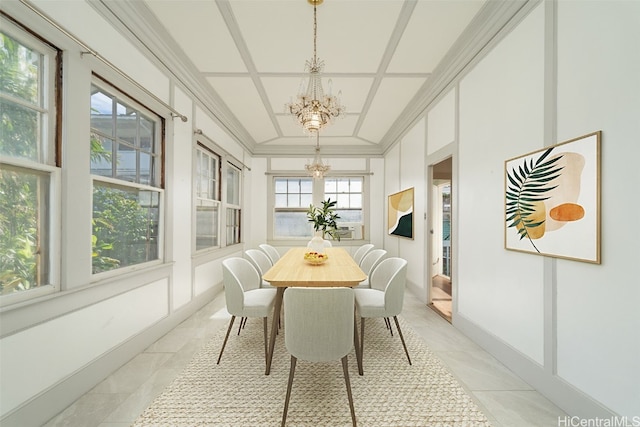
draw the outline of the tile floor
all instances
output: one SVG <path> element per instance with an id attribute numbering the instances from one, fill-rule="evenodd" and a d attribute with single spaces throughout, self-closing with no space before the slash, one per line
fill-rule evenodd
<path id="1" fill-rule="evenodd" d="M 224 298 L 221 293 L 218 297 L 118 370 L 47 423 L 44 427 L 65 426 L 100 427 L 128 427 L 174 377 L 178 375 L 192 357 L 219 329 L 227 326 L 229 316 L 226 312 Z M 558 425 L 558 418 L 566 414 L 541 395 L 432 310 L 407 293 L 403 313 L 403 317 L 450 369 L 454 375 L 475 399 L 495 427 L 552 427 Z"/>

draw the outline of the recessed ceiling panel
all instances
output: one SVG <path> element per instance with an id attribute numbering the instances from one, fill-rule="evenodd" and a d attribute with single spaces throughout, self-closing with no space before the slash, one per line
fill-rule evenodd
<path id="1" fill-rule="evenodd" d="M 432 72 L 484 3 L 484 0 L 459 0 L 457 1 L 419 1 L 416 5 L 410 20 L 397 47 L 387 71 L 409 73 L 414 72 Z"/>
<path id="2" fill-rule="evenodd" d="M 214 89 L 226 103 L 228 107 L 257 142 L 275 138 L 277 134 L 273 124 L 251 79 L 247 77 L 226 77 L 222 78 L 210 77 L 207 79 Z"/>
<path id="3" fill-rule="evenodd" d="M 401 1 L 384 1 L 365 2 L 357 0 L 335 0 L 322 3 L 317 9 L 317 57 L 325 62 L 326 73 L 347 72 L 371 73 L 377 71 L 402 5 Z M 301 0 L 279 1 L 247 0 L 231 2 L 232 9 L 247 46 L 258 72 L 305 72 L 304 63 L 313 57 L 313 8 L 308 2 Z"/>
<path id="4" fill-rule="evenodd" d="M 359 136 L 366 139 L 380 143 L 382 138 L 387 132 L 403 110 L 425 82 L 425 78 L 384 78 L 378 90 L 360 130 Z"/>
<path id="5" fill-rule="evenodd" d="M 152 1 L 146 0 L 146 4 L 163 24 L 168 32 L 180 46 L 184 52 L 201 72 L 246 72 L 246 68 L 221 16 L 215 2 L 185 0 L 179 1 Z"/>

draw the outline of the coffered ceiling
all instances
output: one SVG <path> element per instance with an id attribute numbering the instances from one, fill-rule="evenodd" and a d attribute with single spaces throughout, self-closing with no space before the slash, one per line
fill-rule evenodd
<path id="1" fill-rule="evenodd" d="M 305 0 L 146 0 L 125 2 L 101 0 L 102 7 L 111 12 L 124 27 L 148 48 L 189 87 L 202 103 L 231 134 L 253 154 L 288 153 L 309 153 L 315 143 L 285 111 L 285 104 L 295 97 L 306 78 L 304 65 L 313 55 L 313 7 Z M 325 0 L 317 9 L 317 55 L 325 64 L 323 83 L 325 91 L 340 92 L 347 115 L 320 131 L 320 144 L 324 153 L 381 154 L 401 137 L 403 131 L 424 112 L 429 100 L 427 94 L 437 95 L 437 77 L 447 71 L 455 61 L 453 53 L 462 51 L 473 43 L 488 17 L 492 1 L 476 0 Z"/>

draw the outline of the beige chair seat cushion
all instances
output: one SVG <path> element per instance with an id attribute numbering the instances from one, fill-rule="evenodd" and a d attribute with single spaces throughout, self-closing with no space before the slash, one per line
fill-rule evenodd
<path id="1" fill-rule="evenodd" d="M 362 317 L 370 318 L 371 317 L 388 317 L 385 308 L 385 292 L 368 288 L 355 288 L 354 290 L 356 307 L 358 314 Z"/>
<path id="2" fill-rule="evenodd" d="M 275 288 L 270 289 L 268 288 L 261 288 L 244 292 L 244 305 L 241 316 L 246 317 L 267 317 L 273 310 L 274 303 L 276 292 L 277 292 Z"/>

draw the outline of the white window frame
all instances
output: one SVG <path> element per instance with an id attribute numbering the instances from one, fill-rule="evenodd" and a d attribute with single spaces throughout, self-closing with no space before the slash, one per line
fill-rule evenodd
<path id="1" fill-rule="evenodd" d="M 243 182 L 242 169 L 227 161 L 225 164 L 225 188 L 226 192 L 225 205 L 225 245 L 230 246 L 242 243 L 243 237 L 242 228 L 242 198 L 243 194 L 242 187 Z M 234 171 L 237 175 L 236 187 L 230 188 L 233 182 L 227 178 L 229 171 Z M 232 195 L 238 203 L 232 203 L 235 201 L 230 199 L 230 191 L 238 193 Z M 237 235 L 237 239 L 231 238 L 229 232 L 233 235 Z M 237 228 L 237 232 L 234 230 L 230 230 L 230 228 Z"/>
<path id="2" fill-rule="evenodd" d="M 164 260 L 165 220 L 166 209 L 165 202 L 165 190 L 163 186 L 163 175 L 165 159 L 162 147 L 163 143 L 162 137 L 164 124 L 161 117 L 142 104 L 103 80 L 94 76 L 92 80 L 92 85 L 115 97 L 119 101 L 123 102 L 156 123 L 154 135 L 155 141 L 155 147 L 154 151 L 157 155 L 153 173 L 152 181 L 156 185 L 148 185 L 107 176 L 91 174 L 92 189 L 96 187 L 96 183 L 110 184 L 131 189 L 158 193 L 159 199 L 158 205 L 157 258 L 155 259 L 106 271 L 94 273 L 92 262 L 89 266 L 90 272 L 94 281 L 121 275 L 147 267 L 162 264 Z M 117 143 L 118 137 L 117 132 L 110 137 Z M 93 212 L 93 204 L 94 200 L 92 195 L 91 200 L 91 212 Z M 136 165 L 136 177 L 139 172 Z M 92 127 L 90 132 L 94 132 Z"/>
<path id="3" fill-rule="evenodd" d="M 6 306 L 60 291 L 60 268 L 61 190 L 61 166 L 55 162 L 61 157 L 57 151 L 57 117 L 61 113 L 56 102 L 56 91 L 62 89 L 56 86 L 57 72 L 62 57 L 61 52 L 50 44 L 46 43 L 4 17 L 0 15 L 0 27 L 3 33 L 42 55 L 42 71 L 40 76 L 38 105 L 31 104 L 22 100 L 0 92 L 0 97 L 4 100 L 13 102 L 42 114 L 38 131 L 38 158 L 34 160 L 0 155 L 0 167 L 24 169 L 28 173 L 48 176 L 48 204 L 45 209 L 49 216 L 41 222 L 43 226 L 47 227 L 46 246 L 38 249 L 42 254 L 41 262 L 48 271 L 46 283 L 40 283 L 35 288 L 0 296 L 0 306 Z"/>
<path id="4" fill-rule="evenodd" d="M 325 178 L 323 185 L 323 201 L 330 197 L 337 202 L 335 209 L 338 214 L 344 211 L 361 211 L 361 220 L 356 222 L 350 221 L 342 215 L 338 218 L 337 223 L 338 227 L 345 227 L 345 230 L 340 232 L 342 239 L 349 240 L 358 240 L 362 239 L 362 235 L 365 218 L 365 177 L 356 175 L 333 175 Z M 349 190 L 345 192 L 336 187 L 336 192 L 326 193 L 326 179 L 335 180 L 349 180 Z M 340 194 L 347 194 L 350 196 L 353 194 L 360 194 L 360 208 L 355 208 L 351 206 L 351 197 L 349 197 L 349 206 L 341 205 Z M 351 191 L 351 183 L 355 178 L 361 181 L 361 192 Z M 331 196 L 336 195 L 336 197 Z"/>
<path id="5" fill-rule="evenodd" d="M 276 205 L 276 194 L 296 194 L 300 196 L 302 194 L 310 194 L 301 192 L 295 193 L 276 193 L 276 181 L 281 179 L 290 180 L 306 180 L 311 181 L 312 186 L 311 199 L 313 201 L 317 198 L 313 195 L 317 193 L 317 182 L 318 180 L 311 177 L 302 175 L 298 176 L 288 175 L 277 175 L 273 177 L 271 185 L 271 195 L 273 198 L 273 208 L 270 212 L 271 220 L 271 240 L 278 241 L 306 241 L 313 237 L 313 227 L 311 223 L 308 223 L 308 235 L 298 237 L 284 236 L 276 235 L 276 216 L 278 212 L 307 213 L 309 206 L 306 206 L 301 203 L 300 207 L 280 207 Z"/>
<path id="6" fill-rule="evenodd" d="M 362 180 L 362 192 L 361 190 L 362 207 L 358 210 L 362 210 L 362 223 L 356 223 L 347 222 L 341 217 L 337 222 L 338 226 L 346 226 L 349 230 L 354 227 L 354 232 L 350 233 L 346 231 L 343 236 L 344 240 L 351 242 L 366 241 L 368 236 L 365 233 L 368 222 L 368 199 L 369 181 L 368 173 L 360 173 L 349 171 L 337 172 L 321 179 L 309 177 L 309 176 L 288 171 L 270 173 L 273 175 L 269 190 L 269 201 L 268 218 L 269 222 L 268 233 L 268 240 L 280 244 L 289 244 L 294 245 L 306 240 L 313 236 L 313 227 L 309 223 L 309 235 L 302 237 L 277 236 L 275 223 L 277 211 L 291 211 L 306 212 L 309 206 L 298 208 L 280 208 L 276 207 L 276 179 L 312 179 L 312 198 L 314 206 L 320 206 L 323 200 L 328 199 L 324 192 L 325 188 L 325 179 L 352 179 L 357 178 Z M 342 208 L 338 207 L 337 210 L 348 210 L 348 208 Z"/>
<path id="7" fill-rule="evenodd" d="M 222 156 L 206 144 L 199 141 L 195 145 L 194 158 L 195 165 L 193 181 L 194 191 L 194 216 L 194 237 L 193 250 L 196 252 L 202 252 L 220 248 L 222 244 L 221 227 L 221 219 L 223 215 L 221 198 L 222 164 Z M 198 220 L 197 215 L 198 206 L 207 206 L 217 207 L 217 221 L 214 226 L 217 238 L 217 244 L 199 248 L 197 242 L 198 237 L 197 224 Z M 216 165 L 211 168 L 215 170 L 215 176 L 214 182 L 213 195 L 209 197 L 209 191 L 205 196 L 201 188 L 201 184 L 203 178 L 200 172 L 199 156 L 205 156 Z"/>

